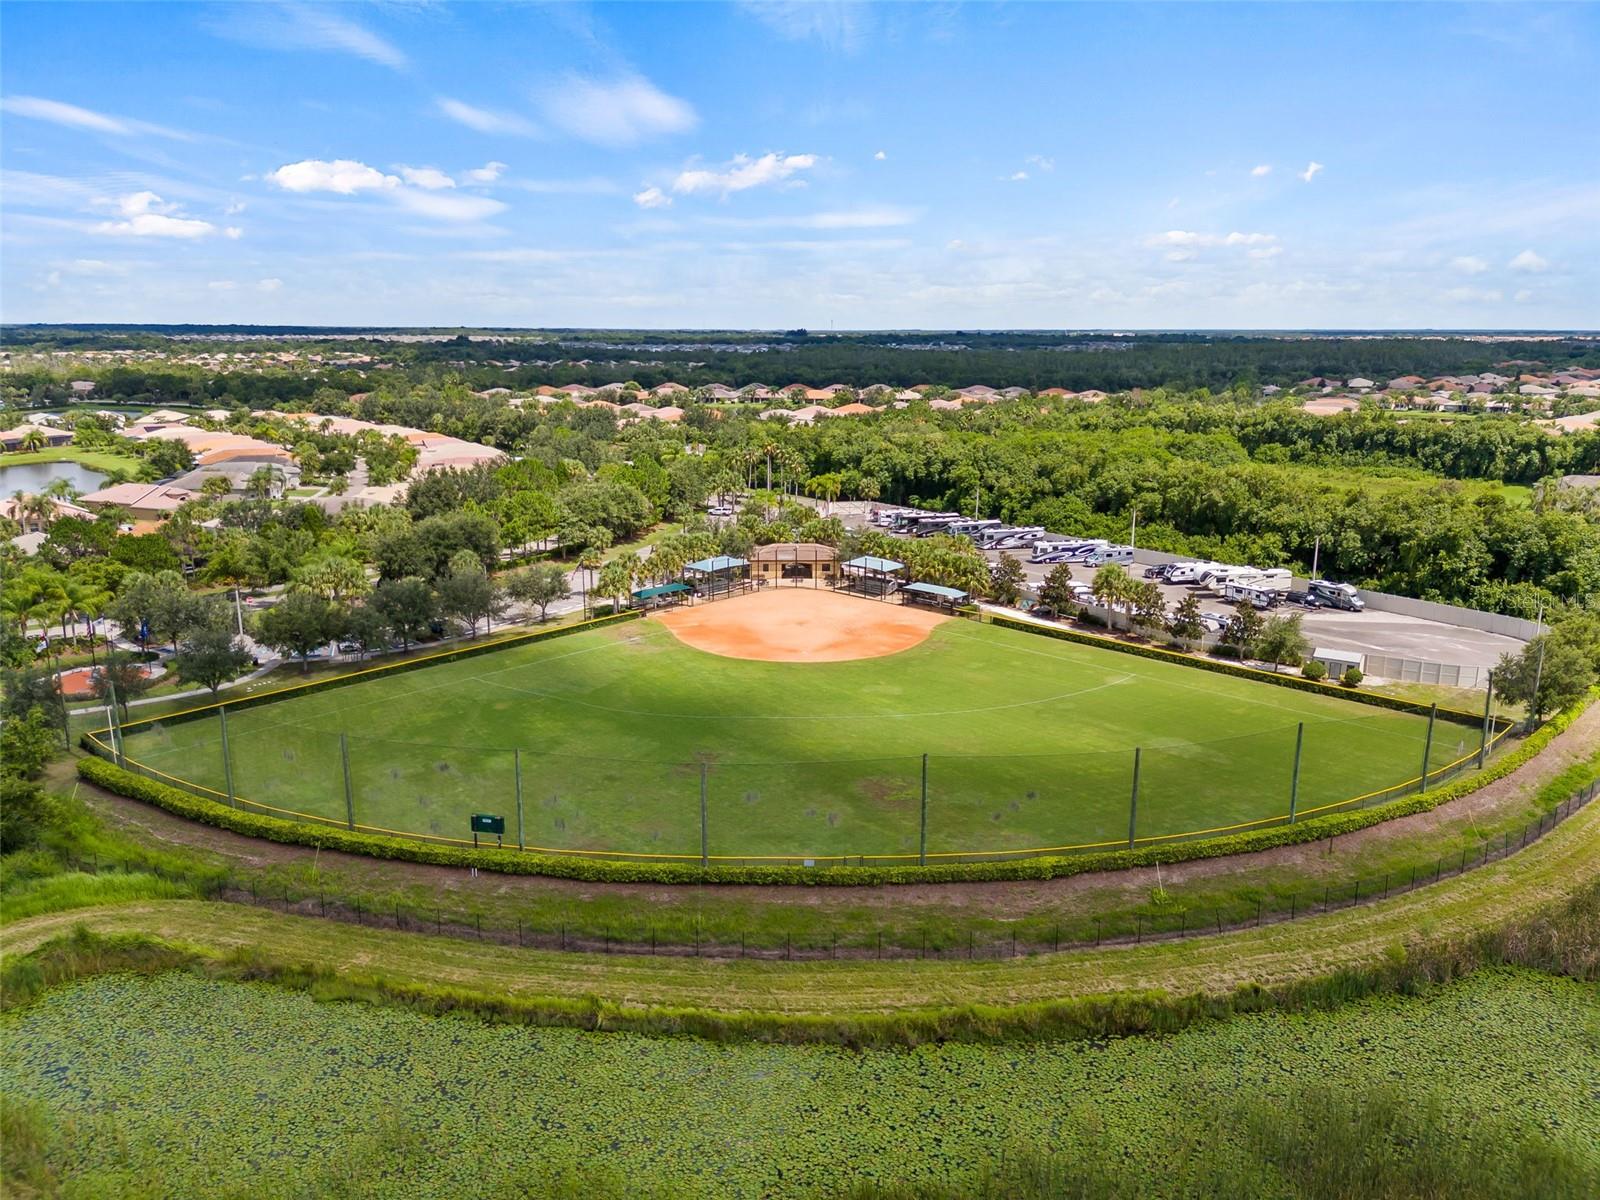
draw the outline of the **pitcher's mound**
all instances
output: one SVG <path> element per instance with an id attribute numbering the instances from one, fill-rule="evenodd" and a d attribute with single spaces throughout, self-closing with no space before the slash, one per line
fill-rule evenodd
<path id="1" fill-rule="evenodd" d="M 935 626 L 950 618 L 891 600 L 886 602 L 837 594 L 825 589 L 778 586 L 731 598 L 665 612 L 654 617 L 686 645 L 722 656 L 765 661 L 804 662 L 831 662 L 884 656 L 905 650 L 923 642 Z"/>

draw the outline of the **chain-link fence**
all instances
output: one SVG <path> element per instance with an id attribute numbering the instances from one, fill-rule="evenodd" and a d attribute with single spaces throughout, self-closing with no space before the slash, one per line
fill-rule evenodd
<path id="1" fill-rule="evenodd" d="M 1442 783 L 1480 764 L 1513 726 L 1496 718 L 1469 725 L 1460 713 L 1419 721 L 1385 713 L 1291 723 L 1249 735 L 1102 750 L 999 755 L 929 753 L 755 762 L 712 751 L 690 761 L 587 757 L 532 747 L 465 745 L 398 740 L 285 721 L 271 704 L 231 711 L 228 706 L 94 731 L 85 738 L 92 751 L 154 778 L 245 809 L 297 820 L 453 844 L 474 844 L 472 817 L 479 813 L 504 819 L 504 846 L 545 853 L 717 863 L 906 864 L 1073 853 L 1219 836 L 1375 804 Z"/>

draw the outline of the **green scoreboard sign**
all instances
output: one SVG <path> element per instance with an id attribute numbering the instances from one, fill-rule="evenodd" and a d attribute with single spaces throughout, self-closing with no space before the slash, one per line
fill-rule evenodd
<path id="1" fill-rule="evenodd" d="M 475 834 L 491 834 L 499 836 L 505 834 L 505 817 L 486 814 L 472 814 L 471 819 L 471 831 Z"/>

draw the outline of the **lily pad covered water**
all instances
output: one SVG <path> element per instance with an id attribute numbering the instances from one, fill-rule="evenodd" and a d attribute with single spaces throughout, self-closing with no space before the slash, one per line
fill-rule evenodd
<path id="1" fill-rule="evenodd" d="M 840 1194 L 859 1181 L 959 1181 L 1007 1153 L 1059 1150 L 1089 1134 L 1111 1149 L 1129 1174 L 1158 1182 L 1173 1164 L 1175 1129 L 1206 1136 L 1185 1124 L 1243 1097 L 1289 1097 L 1309 1079 L 1354 1088 L 1385 1086 L 1441 1096 L 1451 1116 L 1492 1119 L 1581 1147 L 1600 1145 L 1600 994 L 1592 986 L 1532 973 L 1496 970 L 1418 999 L 1376 999 L 1323 1015 L 1247 1017 L 1163 1039 L 1002 1047 L 958 1045 L 860 1053 L 831 1048 L 731 1044 L 489 1025 L 473 1018 L 426 1018 L 391 1009 L 318 1003 L 299 993 L 182 975 L 101 978 L 62 988 L 4 1019 L 0 1090 L 38 1105 L 61 1130 L 66 1185 L 118 1195 L 120 1182 L 170 1195 L 334 1192 L 393 1197 L 482 1195 L 494 1179 L 600 1176 L 630 1192 L 717 1196 Z"/>

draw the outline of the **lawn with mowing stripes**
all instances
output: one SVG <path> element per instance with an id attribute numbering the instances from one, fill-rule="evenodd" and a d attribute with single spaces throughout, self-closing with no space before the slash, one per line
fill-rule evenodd
<path id="1" fill-rule="evenodd" d="M 345 819 L 341 733 L 347 736 L 356 821 L 369 826 L 467 839 L 474 811 L 505 815 L 509 843 L 516 834 L 516 755 L 520 751 L 525 840 L 529 846 L 698 855 L 702 778 L 712 856 L 917 854 L 924 758 L 927 754 L 929 853 L 990 852 L 1126 840 L 1135 750 L 1140 747 L 1137 833 L 1146 838 L 1276 817 L 1287 812 L 1298 724 L 1305 724 L 1298 802 L 1301 813 L 1414 778 L 1422 767 L 1427 719 L 1311 693 L 964 621 L 947 621 L 918 647 L 885 657 L 819 665 L 736 660 L 688 648 L 655 621 L 641 620 L 238 710 L 227 719 L 235 792 L 249 801 Z M 226 786 L 217 718 L 129 728 L 126 753 L 151 768 L 219 790 Z M 1476 747 L 1476 729 L 1440 721 L 1431 750 L 1434 769 Z"/>

